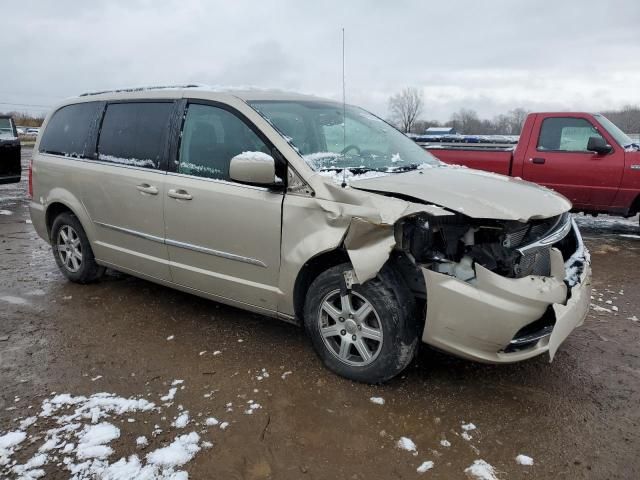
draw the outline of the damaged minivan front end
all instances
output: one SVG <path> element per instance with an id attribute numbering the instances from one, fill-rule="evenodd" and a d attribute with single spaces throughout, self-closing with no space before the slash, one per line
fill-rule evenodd
<path id="1" fill-rule="evenodd" d="M 460 215 L 441 217 L 417 215 L 400 222 L 397 230 L 398 244 L 424 276 L 426 303 L 426 317 L 422 340 L 430 345 L 465 358 L 483 362 L 504 363 L 523 360 L 548 351 L 552 359 L 560 343 L 585 319 L 590 297 L 590 264 L 580 234 L 568 212 L 548 219 L 527 222 L 473 219 Z"/>
<path id="2" fill-rule="evenodd" d="M 591 273 L 589 257 L 570 212 L 572 205 L 566 198 L 546 188 L 514 178 L 444 164 L 385 122 L 358 108 L 316 99 L 278 100 L 266 94 L 248 102 L 278 133 L 283 151 L 290 151 L 291 166 L 283 209 L 283 225 L 296 228 L 283 228 L 280 290 L 294 295 L 283 295 L 279 311 L 304 324 L 322 361 L 332 370 L 348 378 L 377 383 L 393 377 L 408 365 L 419 341 L 470 360 L 492 363 L 516 362 L 548 352 L 551 359 L 570 332 L 585 320 L 590 299 Z"/>

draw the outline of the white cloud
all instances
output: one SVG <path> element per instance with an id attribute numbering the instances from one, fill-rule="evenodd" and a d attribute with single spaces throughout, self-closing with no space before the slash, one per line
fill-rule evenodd
<path id="1" fill-rule="evenodd" d="M 122 0 L 99 4 L 79 0 L 41 1 L 12 2 L 3 29 L 3 71 L 8 72 L 0 89 L 0 102 L 51 104 L 61 98 L 92 90 L 131 85 L 196 82 L 215 84 L 241 84 L 298 91 L 336 98 L 341 98 L 341 27 L 346 27 L 347 98 L 385 116 L 388 96 L 408 85 L 423 87 L 427 103 L 424 117 L 444 119 L 460 107 L 473 108 L 486 117 L 520 106 L 531 109 L 609 109 L 640 101 L 640 50 L 637 21 L 640 16 L 640 3 L 633 0 L 553 2 L 551 9 L 542 2 L 498 0 L 490 4 L 468 0 L 451 3 L 401 0 L 394 2 L 350 1 L 301 2 L 293 0 L 214 2 L 202 0 Z"/>

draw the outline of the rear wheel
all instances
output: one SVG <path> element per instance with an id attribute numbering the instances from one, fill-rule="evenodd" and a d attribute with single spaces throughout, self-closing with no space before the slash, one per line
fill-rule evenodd
<path id="1" fill-rule="evenodd" d="M 319 275 L 309 289 L 305 304 L 305 327 L 320 358 L 329 369 L 342 376 L 354 380 L 369 383 L 383 382 L 399 374 L 413 359 L 417 347 L 419 331 L 414 299 L 404 284 L 393 272 L 385 271 L 375 278 L 362 285 L 355 285 L 348 291 L 344 285 L 343 273 L 352 268 L 348 263 L 327 270 Z"/>
<path id="2" fill-rule="evenodd" d="M 104 274 L 105 268 L 97 264 L 88 239 L 77 217 L 71 213 L 65 212 L 57 216 L 53 223 L 51 231 L 51 243 L 56 263 L 63 274 L 71 281 L 78 283 L 89 283 L 97 280 Z"/>

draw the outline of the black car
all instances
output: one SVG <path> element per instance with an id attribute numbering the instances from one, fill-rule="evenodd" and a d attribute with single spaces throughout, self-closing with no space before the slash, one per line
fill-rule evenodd
<path id="1" fill-rule="evenodd" d="M 15 125 L 11 117 L 7 116 L 0 116 L 0 184 L 9 183 L 15 183 L 21 181 L 21 148 L 20 141 L 18 137 Z"/>

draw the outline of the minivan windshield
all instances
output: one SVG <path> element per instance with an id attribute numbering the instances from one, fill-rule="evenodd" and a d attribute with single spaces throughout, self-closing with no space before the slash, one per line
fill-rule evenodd
<path id="1" fill-rule="evenodd" d="M 602 125 L 614 138 L 623 148 L 627 148 L 634 145 L 634 141 L 618 127 L 611 121 L 604 116 L 600 114 L 595 114 L 594 116 Z"/>
<path id="2" fill-rule="evenodd" d="M 355 172 L 375 171 L 392 173 L 416 169 L 424 165 L 438 165 L 442 163 L 410 139 L 376 116 L 358 107 L 346 106 L 333 102 L 311 101 L 279 101 L 252 101 L 248 103 L 272 124 L 296 149 L 310 167 L 317 171 L 339 170 L 346 169 Z"/>

